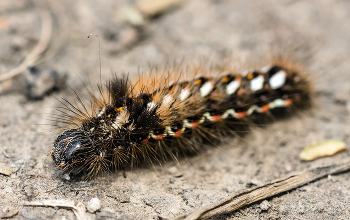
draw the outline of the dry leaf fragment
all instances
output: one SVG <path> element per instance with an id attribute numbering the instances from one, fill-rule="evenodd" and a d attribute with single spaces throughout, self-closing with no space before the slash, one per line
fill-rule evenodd
<path id="1" fill-rule="evenodd" d="M 0 163 L 0 174 L 7 175 L 5 176 L 9 176 L 13 173 L 13 169 L 6 164 L 4 163 Z"/>
<path id="2" fill-rule="evenodd" d="M 118 10 L 118 15 L 121 20 L 130 24 L 134 26 L 141 26 L 145 24 L 145 19 L 141 13 L 140 11 L 133 7 L 127 6 L 123 6 L 122 8 Z"/>
<path id="3" fill-rule="evenodd" d="M 137 9 L 144 14 L 151 17 L 171 8 L 175 6 L 179 5 L 184 1 L 182 0 L 139 0 L 136 4 Z"/>
<path id="4" fill-rule="evenodd" d="M 340 151 L 345 149 L 346 144 L 344 142 L 333 140 L 328 140 L 326 141 L 320 142 L 313 144 L 308 145 L 300 154 L 299 157 L 302 160 L 306 160 L 308 161 L 316 159 L 318 157 L 331 156 Z"/>

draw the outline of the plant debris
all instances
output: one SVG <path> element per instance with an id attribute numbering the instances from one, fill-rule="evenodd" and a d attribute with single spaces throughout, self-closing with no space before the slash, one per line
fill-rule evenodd
<path id="1" fill-rule="evenodd" d="M 222 214 L 226 214 L 237 210 L 245 206 L 264 199 L 269 198 L 278 194 L 300 187 L 311 182 L 316 181 L 327 176 L 336 174 L 350 170 L 350 163 L 348 159 L 346 162 L 339 164 L 324 167 L 320 167 L 303 173 L 298 175 L 293 175 L 284 179 L 279 180 L 260 186 L 237 192 L 216 203 L 208 205 L 202 208 L 198 209 L 187 215 L 180 216 L 177 220 L 190 220 L 205 219 L 214 216 Z"/>
<path id="2" fill-rule="evenodd" d="M 56 207 L 72 209 L 78 220 L 86 220 L 87 218 L 85 212 L 85 206 L 81 203 L 80 202 L 76 205 L 75 206 L 74 201 L 68 200 L 46 200 L 44 201 L 36 201 L 30 202 L 23 204 L 26 206 L 43 206 Z"/>
<path id="3" fill-rule="evenodd" d="M 319 157 L 330 156 L 331 156 L 335 154 L 340 151 L 345 150 L 346 146 L 347 145 L 343 142 L 334 140 L 329 140 L 325 141 L 312 144 L 309 145 L 300 153 L 299 158 L 302 160 L 310 161 L 315 159 Z"/>

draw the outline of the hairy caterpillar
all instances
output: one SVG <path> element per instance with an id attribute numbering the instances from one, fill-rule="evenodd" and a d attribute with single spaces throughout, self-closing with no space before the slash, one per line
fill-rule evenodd
<path id="1" fill-rule="evenodd" d="M 171 73 L 164 74 L 158 77 L 151 74 L 144 79 L 140 76 L 139 82 L 131 83 L 126 75 L 122 77 L 116 76 L 104 86 L 98 86 L 102 97 L 98 98 L 91 93 L 91 112 L 87 109 L 79 98 L 82 107 L 78 107 L 65 100 L 64 107 L 72 113 L 63 113 L 61 118 L 69 124 L 69 128 L 58 136 L 51 151 L 51 156 L 56 166 L 72 174 L 84 173 L 90 178 L 102 171 L 130 166 L 142 160 L 157 160 L 169 155 L 176 159 L 177 154 L 199 151 L 202 142 L 206 140 L 210 142 L 221 139 L 222 135 L 239 129 L 239 123 L 243 124 L 247 120 L 253 120 L 263 115 L 273 114 L 277 111 L 293 108 L 301 108 L 310 106 L 310 83 L 305 77 L 302 68 L 287 59 L 278 58 L 273 60 L 270 64 L 259 70 L 248 71 L 241 73 L 230 70 L 223 70 L 213 73 L 208 70 L 206 75 L 201 71 L 192 71 L 187 68 L 181 74 Z"/>

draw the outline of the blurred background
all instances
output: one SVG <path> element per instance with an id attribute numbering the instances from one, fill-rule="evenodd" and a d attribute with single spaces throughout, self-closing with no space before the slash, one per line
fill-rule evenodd
<path id="1" fill-rule="evenodd" d="M 0 82 L 3 82 L 14 76 L 21 75 L 28 66 L 41 68 L 30 71 L 53 70 L 60 74 L 55 78 L 64 79 L 66 73 L 70 85 L 76 88 L 74 84 L 80 82 L 75 78 L 88 76 L 93 81 L 95 76 L 99 76 L 99 43 L 96 37 L 88 39 L 87 34 L 98 35 L 100 40 L 102 71 L 103 78 L 110 78 L 110 71 L 135 73 L 148 68 L 148 64 L 159 67 L 169 60 L 192 59 L 197 56 L 206 56 L 216 61 L 234 55 L 235 59 L 249 60 L 269 56 L 270 51 L 296 57 L 307 63 L 311 58 L 323 64 L 321 72 L 329 72 L 329 63 L 343 64 L 346 59 L 349 33 L 347 23 L 347 1 L 292 1 L 244 1 L 214 0 L 210 1 L 182 0 L 148 0 L 130 1 L 124 0 L 112 1 L 62 1 L 58 2 L 34 0 L 30 1 L 5 1 L 1 1 L 1 18 L 0 22 L 1 46 Z M 26 77 L 29 84 L 38 79 L 30 75 Z M 9 88 L 2 84 L 0 91 L 5 91 Z M 331 53 L 338 56 L 332 58 Z"/>

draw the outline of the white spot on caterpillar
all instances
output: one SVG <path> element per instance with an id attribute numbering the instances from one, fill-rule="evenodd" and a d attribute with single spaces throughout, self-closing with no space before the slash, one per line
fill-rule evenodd
<path id="1" fill-rule="evenodd" d="M 174 136 L 175 134 L 172 130 L 170 126 L 166 126 L 165 128 L 165 132 L 164 132 L 163 136 L 169 136 L 167 135 L 171 136 Z"/>
<path id="2" fill-rule="evenodd" d="M 153 132 L 152 130 L 149 134 L 150 137 L 154 139 L 156 138 L 156 137 Z"/>
<path id="3" fill-rule="evenodd" d="M 264 78 L 263 76 L 259 76 L 251 80 L 250 85 L 252 91 L 256 91 L 261 89 L 263 88 Z"/>
<path id="4" fill-rule="evenodd" d="M 135 127 L 134 123 L 131 123 L 128 127 L 129 131 L 133 131 L 135 128 Z"/>
<path id="5" fill-rule="evenodd" d="M 183 122 L 183 127 L 187 128 L 191 128 L 192 127 L 191 122 L 190 124 L 186 118 Z"/>
<path id="6" fill-rule="evenodd" d="M 156 107 L 156 103 L 155 105 L 154 101 L 150 102 L 147 104 L 147 110 L 149 111 Z"/>
<path id="7" fill-rule="evenodd" d="M 113 122 L 112 127 L 116 129 L 116 130 L 120 129 L 123 125 L 127 123 L 130 115 L 126 107 L 118 114 L 119 115 L 115 118 L 117 119 Z"/>
<path id="8" fill-rule="evenodd" d="M 104 107 L 103 107 L 100 112 L 99 112 L 97 116 L 100 117 L 105 113 L 106 108 Z"/>
<path id="9" fill-rule="evenodd" d="M 121 128 L 122 127 L 118 124 L 117 123 L 113 123 L 112 126 L 113 128 L 117 130 Z"/>
<path id="10" fill-rule="evenodd" d="M 287 73 L 283 70 L 280 70 L 280 71 L 274 74 L 269 80 L 270 87 L 273 89 L 277 89 L 281 87 L 285 84 L 286 78 Z"/>
<path id="11" fill-rule="evenodd" d="M 234 94 L 239 87 L 240 85 L 240 80 L 235 80 L 231 82 L 227 85 L 226 89 L 226 93 L 229 95 Z"/>
<path id="12" fill-rule="evenodd" d="M 207 119 L 209 120 L 212 121 L 212 117 L 209 112 L 205 112 L 202 117 L 200 121 L 199 122 L 200 124 L 204 122 L 206 118 Z"/>
<path id="13" fill-rule="evenodd" d="M 202 86 L 200 89 L 200 93 L 202 97 L 205 97 L 206 96 L 212 91 L 213 87 L 212 82 L 209 81 L 207 82 L 203 85 Z"/>
<path id="14" fill-rule="evenodd" d="M 190 94 L 189 90 L 186 88 L 184 89 L 182 89 L 182 90 L 179 96 L 180 96 L 180 100 L 183 101 L 188 98 L 188 97 Z"/>
<path id="15" fill-rule="evenodd" d="M 269 108 L 272 109 L 278 107 L 284 107 L 285 105 L 285 101 L 281 99 L 276 99 L 276 100 L 270 103 L 269 104 Z"/>
<path id="16" fill-rule="evenodd" d="M 165 95 L 161 104 L 157 110 L 159 112 L 164 112 L 168 111 L 171 105 L 174 101 L 174 100 L 170 94 L 166 94 L 168 95 Z"/>
<path id="17" fill-rule="evenodd" d="M 162 104 L 163 105 L 167 106 L 171 104 L 173 101 L 173 99 L 171 95 L 169 94 L 165 96 L 163 101 Z"/>

